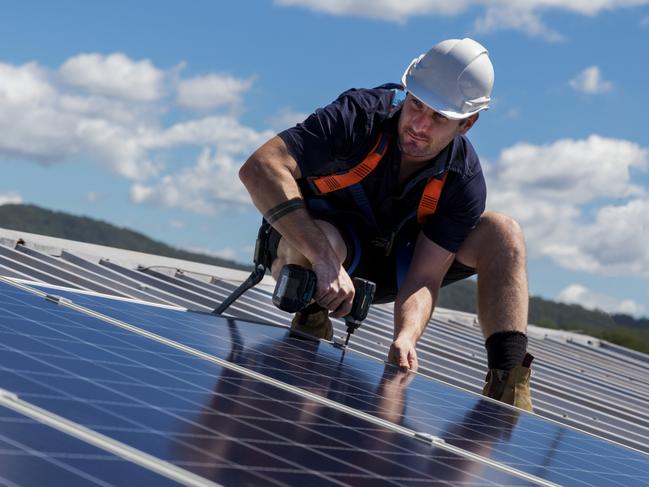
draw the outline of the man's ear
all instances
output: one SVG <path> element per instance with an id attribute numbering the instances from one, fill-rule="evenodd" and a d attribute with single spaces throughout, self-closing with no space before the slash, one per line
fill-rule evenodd
<path id="1" fill-rule="evenodd" d="M 460 125 L 459 126 L 459 131 L 462 135 L 466 134 L 471 127 L 475 124 L 479 117 L 479 113 L 477 113 L 461 121 Z"/>

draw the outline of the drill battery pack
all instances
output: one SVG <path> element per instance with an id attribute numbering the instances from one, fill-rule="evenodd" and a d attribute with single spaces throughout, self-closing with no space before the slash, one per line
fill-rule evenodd
<path id="1" fill-rule="evenodd" d="M 317 280 L 314 272 L 301 266 L 293 264 L 288 264 L 282 268 L 273 294 L 272 301 L 278 308 L 291 313 L 299 311 L 308 305 L 315 293 Z"/>

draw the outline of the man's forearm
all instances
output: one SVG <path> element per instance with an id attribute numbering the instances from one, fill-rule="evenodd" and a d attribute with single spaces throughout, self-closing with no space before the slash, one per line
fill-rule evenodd
<path id="1" fill-rule="evenodd" d="M 289 208 L 288 212 L 282 209 L 282 205 L 291 200 L 295 201 L 303 199 L 295 178 L 296 174 L 291 172 L 291 164 L 285 162 L 288 155 L 285 151 L 282 142 L 276 140 L 268 143 L 260 149 L 245 163 L 240 172 L 240 178 L 251 196 L 253 203 L 261 213 L 273 220 L 271 223 L 288 242 L 311 262 L 322 261 L 336 262 L 336 256 L 326 237 L 305 208 Z"/>
<path id="2" fill-rule="evenodd" d="M 432 313 L 437 299 L 438 289 L 433 289 L 423 286 L 418 289 L 412 290 L 400 289 L 395 302 L 395 310 L 394 339 L 401 338 L 408 338 L 412 343 L 416 343 L 424 332 Z"/>

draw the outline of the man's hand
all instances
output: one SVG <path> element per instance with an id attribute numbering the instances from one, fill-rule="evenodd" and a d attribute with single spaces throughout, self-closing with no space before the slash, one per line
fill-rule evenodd
<path id="1" fill-rule="evenodd" d="M 335 265 L 317 264 L 313 264 L 313 270 L 316 274 L 317 280 L 317 287 L 315 295 L 316 302 L 321 306 L 332 311 L 331 316 L 337 318 L 348 315 L 351 311 L 355 291 L 353 283 L 346 271 L 340 264 Z"/>
<path id="2" fill-rule="evenodd" d="M 417 342 L 406 337 L 397 337 L 393 342 L 390 348 L 388 356 L 388 361 L 397 365 L 403 369 L 409 369 L 415 371 L 418 367 L 418 361 L 415 346 Z"/>

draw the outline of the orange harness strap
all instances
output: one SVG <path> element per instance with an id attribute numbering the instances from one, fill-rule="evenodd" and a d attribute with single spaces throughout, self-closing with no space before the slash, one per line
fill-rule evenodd
<path id="1" fill-rule="evenodd" d="M 381 134 L 377 143 L 365 159 L 360 163 L 348 171 L 344 173 L 316 178 L 311 181 L 322 195 L 357 184 L 375 169 L 383 156 L 387 148 L 389 136 L 385 134 Z"/>
<path id="2" fill-rule="evenodd" d="M 420 225 L 423 223 L 427 217 L 435 213 L 442 189 L 446 180 L 448 174 L 448 170 L 446 170 L 441 179 L 430 177 L 423 192 L 417 211 L 417 219 Z"/>
<path id="3" fill-rule="evenodd" d="M 360 182 L 375 169 L 386 151 L 388 146 L 389 136 L 382 133 L 373 149 L 363 161 L 351 169 L 343 173 L 310 179 L 320 194 L 325 194 L 349 187 Z M 448 170 L 446 170 L 441 179 L 433 177 L 429 178 L 421 197 L 417 212 L 417 220 L 421 225 L 427 217 L 435 213 L 442 189 L 446 180 Z"/>

